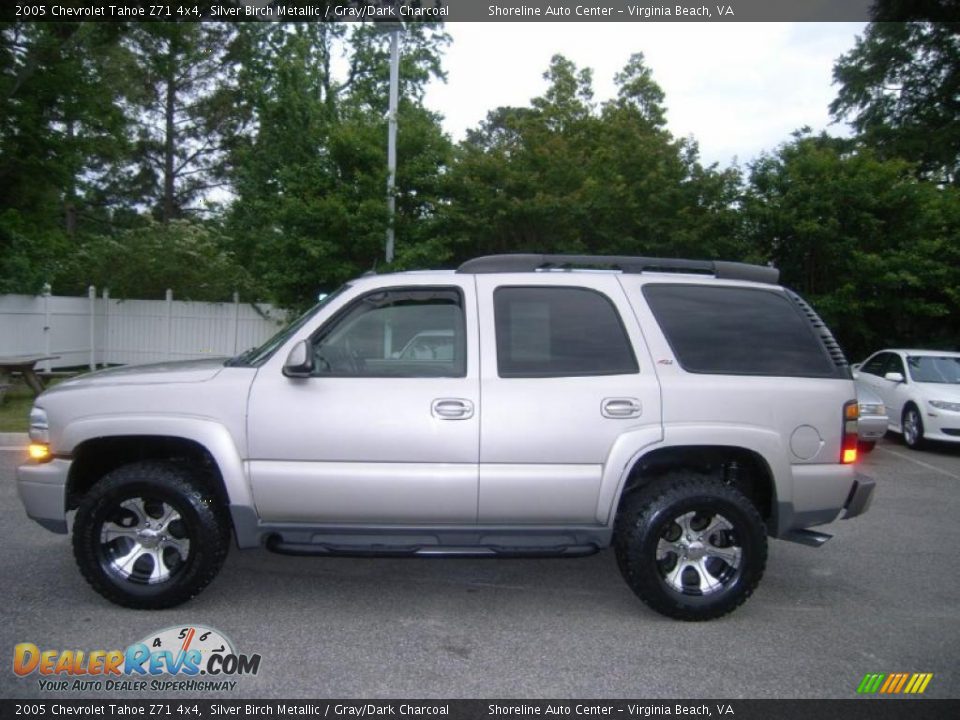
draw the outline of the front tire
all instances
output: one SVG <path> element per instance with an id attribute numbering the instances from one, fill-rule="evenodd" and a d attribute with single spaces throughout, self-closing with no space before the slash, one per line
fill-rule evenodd
<path id="1" fill-rule="evenodd" d="M 223 510 L 212 495 L 185 465 L 164 461 L 146 461 L 123 466 L 109 473 L 86 494 L 77 510 L 73 532 L 74 555 L 84 577 L 97 592 L 118 605 L 141 609 L 157 609 L 175 606 L 195 596 L 216 576 L 223 564 L 229 547 L 229 523 Z"/>
<path id="2" fill-rule="evenodd" d="M 619 566 L 626 582 L 642 601 L 661 614 L 681 620 L 700 621 L 721 617 L 741 605 L 753 592 L 763 575 L 767 552 L 766 530 L 762 519 L 751 501 L 735 488 L 708 477 L 687 473 L 672 473 L 641 489 L 625 500 L 618 519 L 614 542 Z"/>
<path id="3" fill-rule="evenodd" d="M 904 410 L 901 424 L 904 443 L 910 448 L 916 450 L 921 449 L 924 444 L 924 431 L 923 422 L 919 410 L 913 405 L 908 405 Z"/>

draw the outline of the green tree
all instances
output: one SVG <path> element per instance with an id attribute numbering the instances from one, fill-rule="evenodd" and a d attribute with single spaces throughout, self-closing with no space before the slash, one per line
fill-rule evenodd
<path id="1" fill-rule="evenodd" d="M 664 95 L 640 55 L 636 54 L 616 77 L 618 97 L 599 106 L 593 101 L 592 76 L 560 55 L 554 57 L 544 77 L 550 83 L 546 93 L 527 108 L 502 108 L 491 112 L 479 129 L 470 132 L 457 151 L 457 159 L 448 176 L 451 202 L 443 211 L 443 233 L 448 239 L 444 260 L 453 263 L 477 254 L 514 251 L 622 254 L 738 256 L 735 210 L 739 187 L 738 171 L 721 172 L 700 166 L 695 142 L 674 139 L 665 127 Z"/>
<path id="2" fill-rule="evenodd" d="M 797 132 L 793 140 L 752 164 L 743 217 L 759 257 L 772 261 L 781 271 L 781 279 L 813 303 L 854 359 L 880 346 L 896 344 L 953 344 L 960 335 L 960 191 L 915 179 L 911 164 L 899 159 L 884 160 L 871 150 L 858 148 L 855 141 Z"/>
<path id="3" fill-rule="evenodd" d="M 941 182 L 960 185 L 960 23 L 956 22 L 956 4 L 949 0 L 925 4 L 931 10 L 930 17 L 947 17 L 949 7 L 953 8 L 953 22 L 918 20 L 907 22 L 871 22 L 852 50 L 839 58 L 834 67 L 834 79 L 840 89 L 829 109 L 836 119 L 849 119 L 862 142 L 886 158 L 899 157 L 915 163 L 919 176 Z M 899 3 L 881 1 L 874 13 L 882 19 L 900 15 Z"/>
<path id="4" fill-rule="evenodd" d="M 386 228 L 386 121 L 388 70 L 385 48 L 388 38 L 364 27 L 349 30 L 342 25 L 319 24 L 242 28 L 257 60 L 243 71 L 239 80 L 257 131 L 232 147 L 233 180 L 237 198 L 230 211 L 229 226 L 244 264 L 269 288 L 275 300 L 288 307 L 300 307 L 313 301 L 320 290 L 328 290 L 378 264 L 383 251 Z M 438 26 L 412 25 L 403 35 L 398 145 L 397 206 L 397 246 L 408 251 L 424 235 L 424 221 L 438 201 L 437 178 L 449 152 L 449 143 L 440 130 L 439 119 L 420 105 L 424 83 L 439 66 L 435 56 L 447 39 Z M 347 53 L 350 69 L 342 79 L 333 74 L 331 58 Z"/>
<path id="5" fill-rule="evenodd" d="M 246 119 L 237 101 L 236 80 L 242 47 L 236 41 L 236 27 L 228 23 L 171 22 L 134 24 L 125 44 L 136 57 L 139 85 L 128 110 L 138 118 L 135 132 L 136 152 L 133 165 L 134 174 L 126 179 L 132 192 L 131 200 L 138 204 L 146 203 L 163 222 L 199 212 L 198 202 L 211 191 L 225 184 L 226 142 L 239 132 Z"/>
<path id="6" fill-rule="evenodd" d="M 98 230 L 103 219 L 102 188 L 127 149 L 126 137 L 127 119 L 120 106 L 127 58 L 120 45 L 121 27 L 95 24 L 50 22 L 45 24 L 9 23 L 0 27 L 0 96 L 3 100 L 0 116 L 0 288 L 8 291 L 37 292 L 82 233 Z"/>
<path id="7" fill-rule="evenodd" d="M 259 293 L 250 275 L 225 248 L 227 241 L 214 226 L 187 220 L 173 220 L 165 224 L 147 217 L 141 226 L 121 231 L 113 236 L 97 236 L 88 240 L 63 262 L 51 279 L 53 286 L 62 292 L 81 292 L 90 285 L 110 289 L 112 297 L 154 299 L 163 298 L 167 289 L 172 289 L 178 299 L 201 301 L 228 301 L 236 290 L 245 298 L 254 300 Z"/>

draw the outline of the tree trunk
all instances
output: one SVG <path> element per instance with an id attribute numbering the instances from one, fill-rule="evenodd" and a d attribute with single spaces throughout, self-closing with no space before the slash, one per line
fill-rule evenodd
<path id="1" fill-rule="evenodd" d="M 162 222 L 167 223 L 177 215 L 177 209 L 175 201 L 175 179 L 174 175 L 176 131 L 175 124 L 175 103 L 176 97 L 175 66 L 172 61 L 174 54 L 174 50 L 171 46 L 170 51 L 171 62 L 166 82 L 165 115 L 164 170 Z"/>

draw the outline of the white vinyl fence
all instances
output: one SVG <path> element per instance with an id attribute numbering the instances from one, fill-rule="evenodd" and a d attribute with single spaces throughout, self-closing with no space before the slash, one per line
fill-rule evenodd
<path id="1" fill-rule="evenodd" d="M 41 296 L 0 295 L 0 357 L 31 355 L 58 356 L 37 366 L 44 371 L 69 367 L 129 364 L 233 355 L 264 342 L 285 323 L 286 313 L 270 305 L 241 303 L 236 297 L 229 303 L 175 301 L 170 290 L 165 300 L 142 300 L 112 299 L 105 290 L 99 298 L 92 286 L 87 297 L 54 296 L 46 292 Z"/>

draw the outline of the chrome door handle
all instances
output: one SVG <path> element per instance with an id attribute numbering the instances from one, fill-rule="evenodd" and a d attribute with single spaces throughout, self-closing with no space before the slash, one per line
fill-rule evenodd
<path id="1" fill-rule="evenodd" d="M 473 416 L 474 410 L 474 404 L 470 400 L 458 398 L 442 398 L 433 400 L 431 404 L 431 414 L 438 419 L 455 420 L 469 419 Z"/>
<path id="2" fill-rule="evenodd" d="M 604 417 L 615 419 L 632 418 L 639 417 L 642 413 L 642 405 L 638 399 L 627 397 L 619 397 L 615 398 L 605 398 L 601 405 L 601 412 Z"/>

